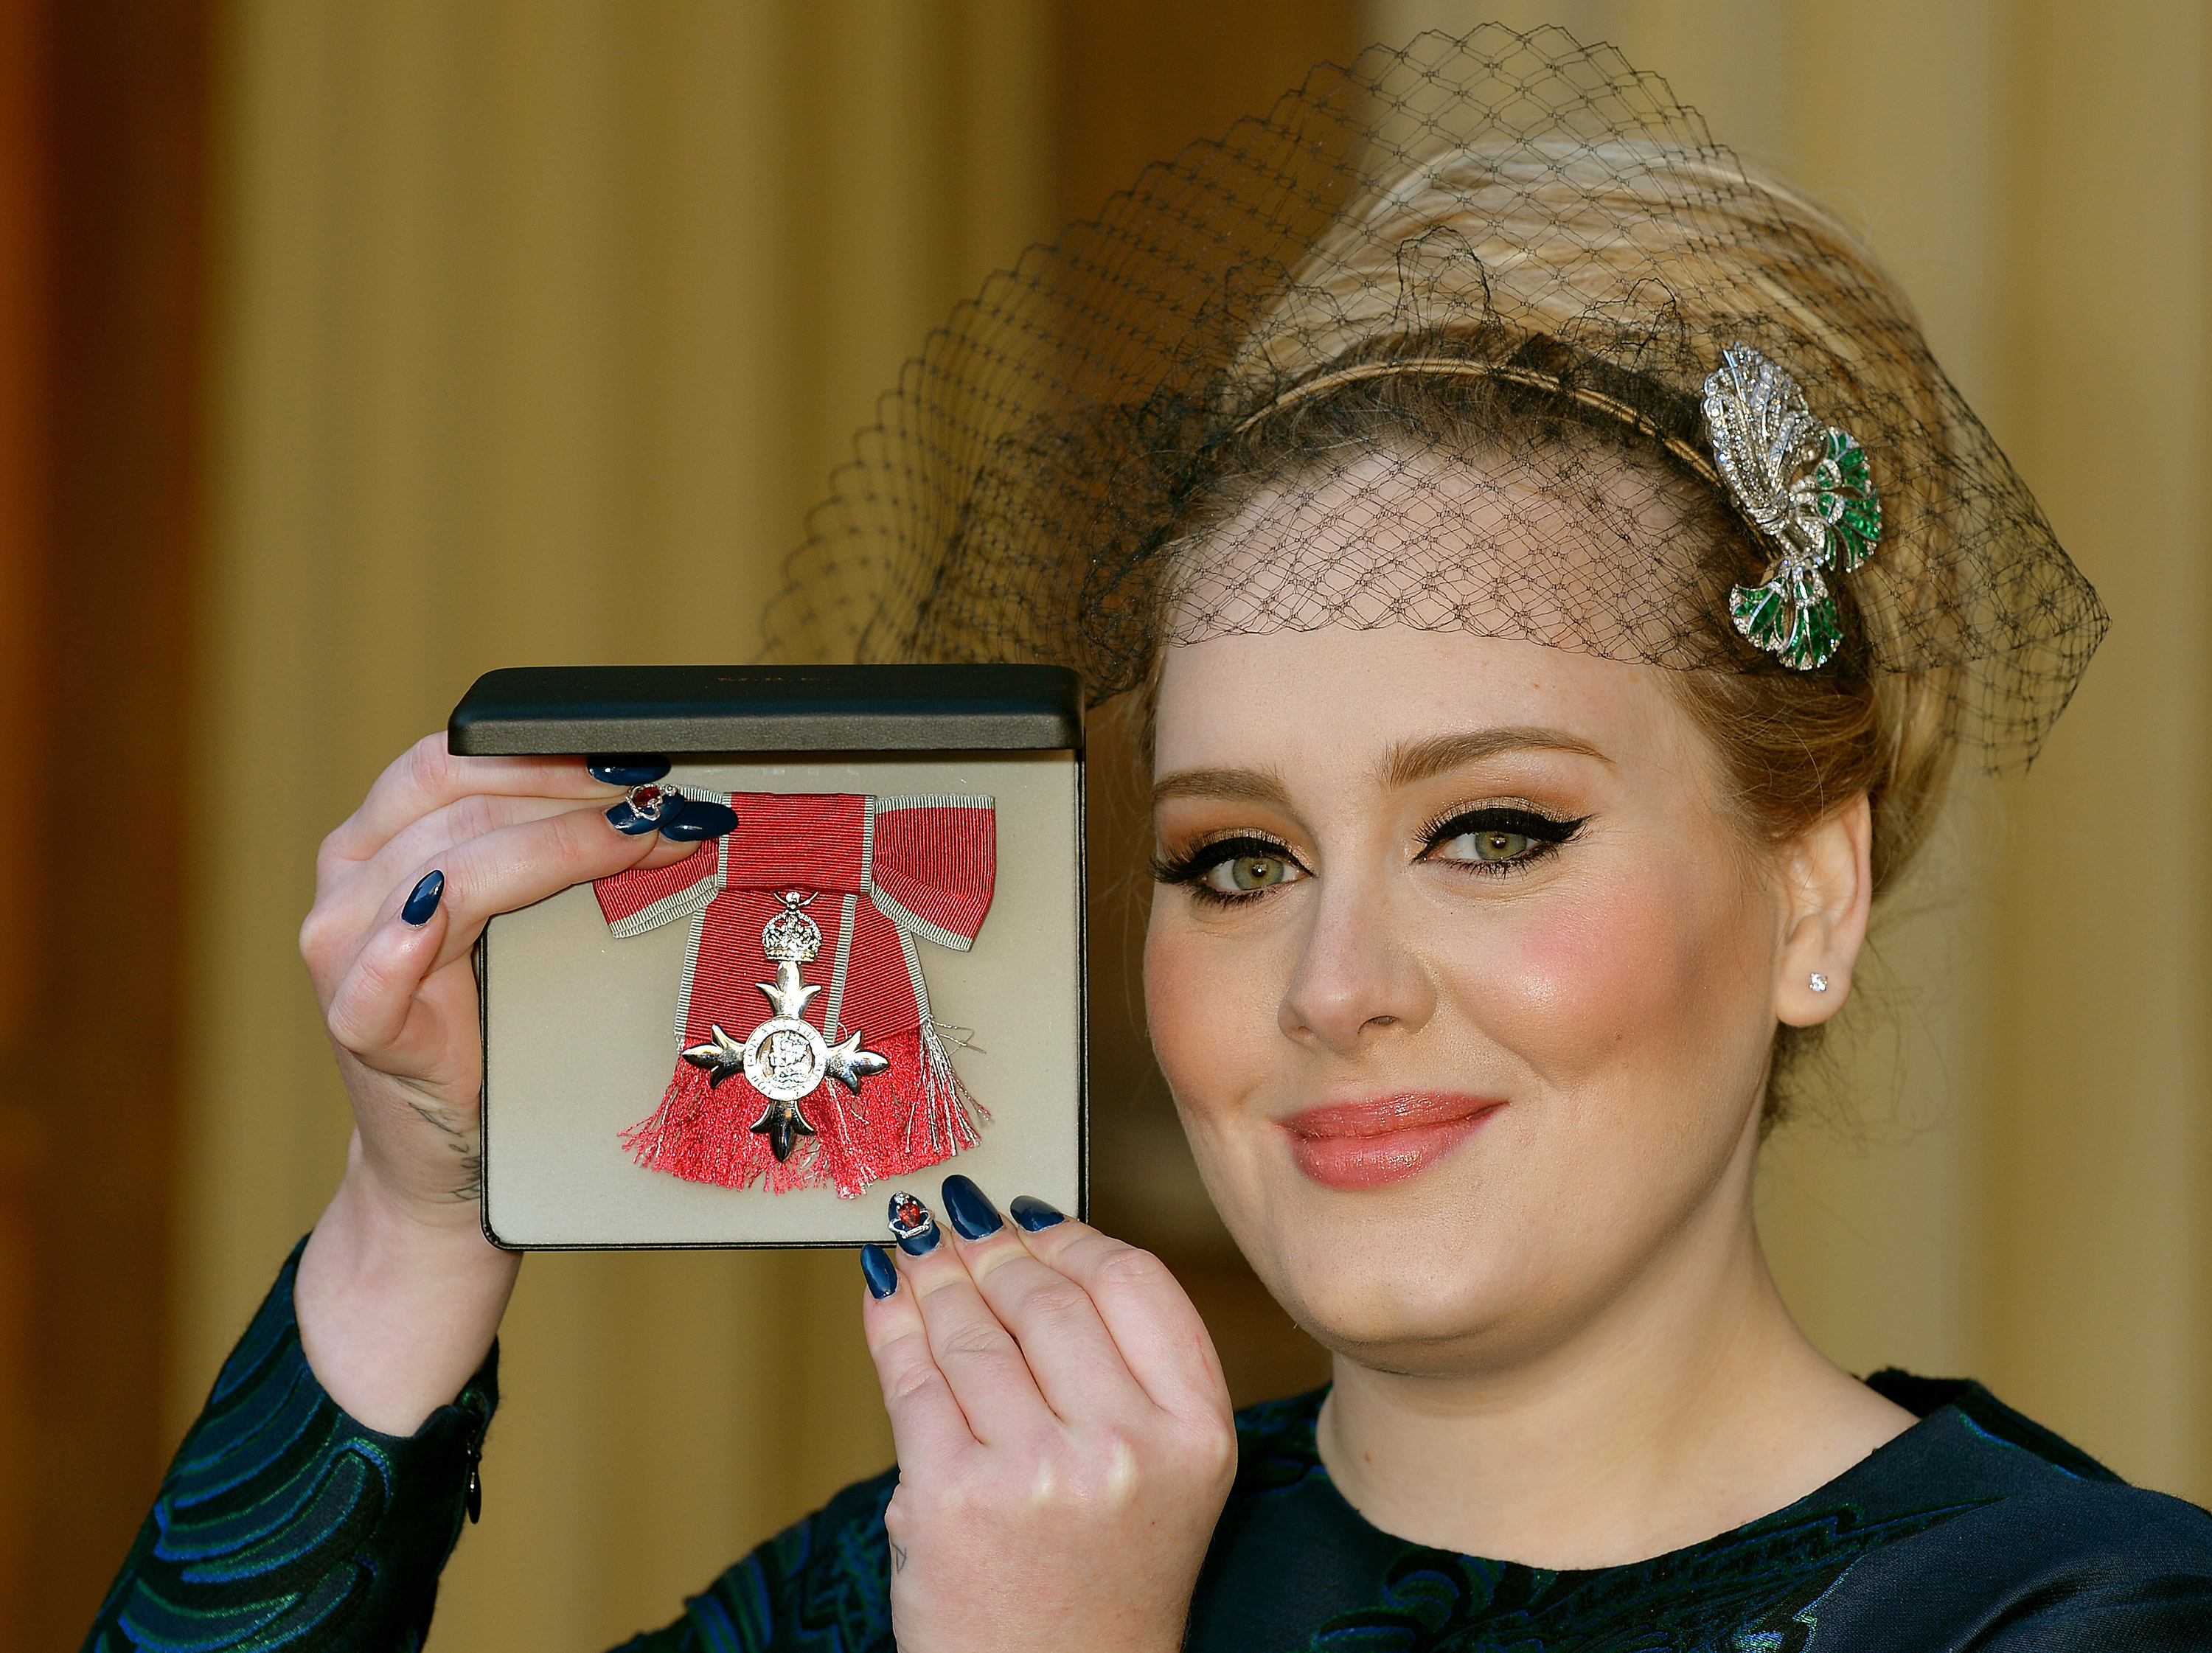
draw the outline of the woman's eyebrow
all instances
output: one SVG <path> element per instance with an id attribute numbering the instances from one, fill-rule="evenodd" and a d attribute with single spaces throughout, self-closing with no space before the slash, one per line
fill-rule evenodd
<path id="1" fill-rule="evenodd" d="M 1288 793 L 1279 776 L 1273 771 L 1225 768 L 1180 770 L 1160 777 L 1153 784 L 1152 798 L 1154 807 L 1173 799 L 1194 798 L 1288 806 Z"/>
<path id="2" fill-rule="evenodd" d="M 1513 751 L 1534 749 L 1569 752 L 1609 763 L 1613 761 L 1589 743 L 1565 731 L 1540 727 L 1499 727 L 1402 742 L 1393 747 L 1377 769 L 1385 787 L 1393 789 L 1414 784 L 1465 765 Z"/>

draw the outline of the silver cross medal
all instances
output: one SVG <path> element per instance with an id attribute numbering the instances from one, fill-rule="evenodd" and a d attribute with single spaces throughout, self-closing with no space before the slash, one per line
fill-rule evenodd
<path id="1" fill-rule="evenodd" d="M 862 1080 L 886 1071 L 890 1064 L 883 1054 L 860 1048 L 864 1036 L 857 1029 L 835 1047 L 803 1016 L 807 1006 L 822 988 L 804 982 L 799 965 L 817 960 L 823 939 L 817 926 L 803 910 L 814 895 L 793 890 L 783 894 L 783 908 L 769 920 L 763 933 L 763 953 L 777 966 L 775 983 L 757 983 L 775 1012 L 740 1044 L 717 1024 L 709 1024 L 709 1041 L 682 1050 L 682 1059 L 708 1072 L 710 1089 L 739 1072 L 769 1103 L 750 1133 L 765 1135 L 778 1162 L 787 1161 L 799 1137 L 817 1134 L 799 1104 L 828 1078 L 835 1078 L 858 1097 Z"/>

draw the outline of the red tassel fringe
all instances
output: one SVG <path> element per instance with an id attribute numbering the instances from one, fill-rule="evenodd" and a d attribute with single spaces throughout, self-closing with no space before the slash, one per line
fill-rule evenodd
<path id="1" fill-rule="evenodd" d="M 789 1160 L 777 1163 L 765 1136 L 751 1133 L 767 1103 L 739 1074 L 710 1088 L 706 1071 L 682 1061 L 653 1115 L 622 1133 L 622 1141 L 640 1166 L 740 1190 L 762 1182 L 770 1193 L 832 1185 L 842 1198 L 854 1198 L 872 1182 L 902 1176 L 940 1162 L 978 1142 L 973 1113 L 982 1111 L 963 1089 L 931 1031 L 920 1028 L 871 1045 L 891 1062 L 888 1072 L 864 1082 L 859 1097 L 829 1081 L 799 1104 L 817 1135 L 799 1138 Z"/>

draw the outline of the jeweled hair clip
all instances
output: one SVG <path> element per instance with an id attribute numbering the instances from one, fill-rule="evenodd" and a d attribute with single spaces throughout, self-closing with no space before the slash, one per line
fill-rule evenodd
<path id="1" fill-rule="evenodd" d="M 1754 349 L 1738 343 L 1723 352 L 1723 363 L 1704 383 L 1703 409 L 1706 432 L 1722 482 L 1741 513 L 1779 553 L 1755 586 L 1732 586 L 1729 606 L 1736 631 L 1795 670 L 1813 670 L 1831 659 L 1842 641 L 1841 615 L 1822 572 L 1851 573 L 1872 556 L 1881 533 L 1881 510 L 1868 456 L 1851 434 L 1814 420 L 1800 386 L 1787 372 Z"/>

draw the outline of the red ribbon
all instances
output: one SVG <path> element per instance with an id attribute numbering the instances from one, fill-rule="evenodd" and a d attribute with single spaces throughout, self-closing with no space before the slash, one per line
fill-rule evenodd
<path id="1" fill-rule="evenodd" d="M 972 1101 L 958 1081 L 933 1027 L 915 937 L 965 951 L 991 905 L 995 871 L 994 812 L 991 799 L 945 795 L 880 798 L 851 794 L 721 793 L 683 787 L 685 795 L 725 802 L 739 816 L 738 829 L 682 862 L 599 880 L 593 889 L 614 935 L 623 939 L 687 917 L 693 927 L 676 1024 L 680 1049 L 704 1042 L 715 1024 L 740 1042 L 774 1012 L 756 984 L 775 977 L 762 935 L 787 890 L 814 893 L 806 911 L 823 935 L 818 958 L 802 967 L 805 981 L 823 986 L 804 1013 L 833 1046 L 853 1030 L 891 1064 L 854 1095 L 830 1079 L 799 1104 L 817 1132 L 781 1163 L 753 1127 L 768 1103 L 739 1073 L 711 1085 L 708 1072 L 679 1059 L 659 1109 L 622 1137 L 640 1165 L 739 1189 L 761 1181 L 773 1192 L 828 1184 L 849 1199 L 869 1182 L 933 1165 L 976 1143 Z"/>

